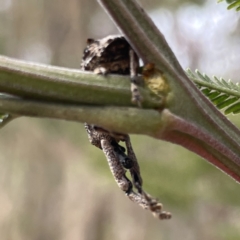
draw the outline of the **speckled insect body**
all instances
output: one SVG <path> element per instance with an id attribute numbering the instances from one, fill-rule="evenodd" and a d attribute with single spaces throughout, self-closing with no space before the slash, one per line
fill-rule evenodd
<path id="1" fill-rule="evenodd" d="M 131 47 L 124 37 L 119 35 L 112 35 L 105 38 L 99 40 L 89 39 L 87 41 L 87 46 L 84 51 L 84 55 L 82 59 L 81 70 L 92 71 L 97 74 L 103 74 L 110 73 L 115 74 L 113 73 L 124 75 L 130 75 L 130 57 L 129 52 Z"/>
<path id="2" fill-rule="evenodd" d="M 154 215 L 160 219 L 167 219 L 171 218 L 171 214 L 167 212 L 162 211 L 162 205 L 148 194 L 143 191 L 142 186 L 142 180 L 139 165 L 131 144 L 129 135 L 123 134 L 117 134 L 111 133 L 97 126 L 91 124 L 85 123 L 85 128 L 88 134 L 89 142 L 102 150 L 106 157 L 111 171 L 120 189 L 125 192 L 129 199 L 138 204 L 145 209 L 149 209 Z M 123 36 L 115 35 L 117 36 L 109 36 L 100 40 L 88 39 L 87 42 L 87 47 L 85 48 L 81 65 L 81 70 L 91 71 L 97 74 L 105 74 L 109 73 L 114 74 L 128 75 L 131 82 L 132 101 L 137 103 L 140 107 L 142 99 L 135 82 L 137 75 L 137 69 L 139 64 L 139 60 L 136 54 Z M 127 169 L 131 173 L 132 182 L 126 177 L 126 173 Z M 127 149 L 127 153 L 125 153 L 125 148 L 120 145 L 118 141 L 124 141 Z M 133 191 L 133 187 L 136 187 L 137 193 Z"/>

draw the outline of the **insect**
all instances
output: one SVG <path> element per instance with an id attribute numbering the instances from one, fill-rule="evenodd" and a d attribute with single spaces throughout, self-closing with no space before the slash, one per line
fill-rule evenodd
<path id="1" fill-rule="evenodd" d="M 162 205 L 157 200 L 153 198 L 142 189 L 142 183 L 143 183 L 138 162 L 132 147 L 129 135 L 123 134 L 113 134 L 97 126 L 86 123 L 84 125 L 87 132 L 90 143 L 99 148 L 103 151 L 107 159 L 111 171 L 118 185 L 132 201 L 138 204 L 145 209 L 149 209 L 157 217 L 161 219 L 167 219 L 171 218 L 171 214 L 168 212 L 162 211 Z M 81 70 L 90 71 L 99 74 L 115 73 L 125 75 L 129 75 L 131 81 L 132 101 L 137 103 L 140 107 L 142 99 L 136 83 L 137 74 L 137 70 L 139 66 L 139 60 L 137 55 L 123 36 L 117 35 L 112 35 L 99 40 L 89 39 L 87 41 L 87 46 L 84 51 L 81 66 Z M 126 176 L 127 169 L 131 173 L 132 182 Z M 118 143 L 121 141 L 125 142 L 127 153 L 125 152 L 125 148 Z M 133 191 L 133 187 L 136 187 L 137 192 Z"/>
<path id="2" fill-rule="evenodd" d="M 120 35 L 111 35 L 101 39 L 97 40 L 91 39 L 87 39 L 87 46 L 84 51 L 81 65 L 81 69 L 87 71 L 91 71 L 97 74 L 105 74 L 110 73 L 114 74 L 129 75 L 131 76 L 131 83 L 132 101 L 136 103 L 140 106 L 143 99 L 142 98 L 138 89 L 137 82 L 137 70 L 139 66 L 139 59 L 137 55 L 133 50 L 130 45 L 124 37 Z"/>

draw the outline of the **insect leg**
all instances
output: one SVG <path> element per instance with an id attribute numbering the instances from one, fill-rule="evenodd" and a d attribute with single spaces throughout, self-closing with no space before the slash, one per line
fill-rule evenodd
<path id="1" fill-rule="evenodd" d="M 139 91 L 138 84 L 139 86 L 137 75 L 137 70 L 139 66 L 139 59 L 136 53 L 135 53 L 131 48 L 129 52 L 130 58 L 130 72 L 131 86 L 132 98 L 132 102 L 137 103 L 139 107 L 141 107 L 142 97 Z"/>
<path id="2" fill-rule="evenodd" d="M 102 149 L 100 142 L 99 133 L 94 129 L 94 125 L 88 124 L 89 123 L 84 123 L 84 127 L 87 132 L 88 136 L 88 138 L 91 144 L 101 149 Z"/>
<path id="3" fill-rule="evenodd" d="M 140 168 L 135 154 L 132 147 L 129 135 L 126 135 L 125 138 L 125 142 L 127 150 L 128 157 L 132 160 L 132 166 L 129 170 L 133 181 L 133 185 L 134 185 L 140 194 L 142 191 L 142 185 L 143 181 L 140 172 Z"/>
<path id="4" fill-rule="evenodd" d="M 126 171 L 123 167 L 119 159 L 119 155 L 117 151 L 115 151 L 114 147 L 108 139 L 104 138 L 102 140 L 101 138 L 101 143 L 102 149 L 106 157 L 111 171 L 115 179 L 115 180 L 120 188 L 122 190 L 127 194 L 129 194 L 132 190 L 132 184 L 130 180 L 125 176 Z"/>

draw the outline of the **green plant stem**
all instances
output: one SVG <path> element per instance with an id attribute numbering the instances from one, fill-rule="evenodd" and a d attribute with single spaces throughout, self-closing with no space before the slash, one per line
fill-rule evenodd
<path id="1" fill-rule="evenodd" d="M 164 122 L 159 112 L 155 110 L 138 108 L 124 107 L 110 107 L 108 106 L 104 107 L 67 104 L 55 102 L 46 102 L 38 100 L 22 99 L 10 96 L 0 96 L 0 112 L 8 112 L 12 114 L 33 117 L 42 117 L 75 121 L 96 124 L 110 130 L 122 133 L 130 133 L 150 135 L 151 136 L 160 130 L 164 128 Z"/>
<path id="2" fill-rule="evenodd" d="M 93 73 L 76 70 L 44 65 L 17 60 L 11 58 L 0 56 L 0 90 L 1 92 L 15 95 L 26 98 L 56 101 L 62 101 L 72 103 L 80 103 L 98 105 L 107 105 L 110 103 L 115 106 L 135 106 L 131 101 L 130 82 L 129 77 L 117 75 L 110 75 L 104 76 L 93 74 Z M 141 89 L 141 92 L 145 99 L 143 107 L 159 107 L 161 104 L 161 99 L 157 100 L 150 98 L 150 92 L 146 89 Z"/>
<path id="3" fill-rule="evenodd" d="M 139 5 L 134 0 L 98 0 L 104 7 L 111 16 L 119 28 L 124 34 L 145 63 L 149 62 L 154 63 L 168 81 L 172 92 L 168 95 L 167 104 L 171 117 L 169 116 L 168 121 L 172 121 L 172 125 L 164 130 L 159 138 L 167 140 L 171 142 L 179 144 L 197 153 L 240 182 L 240 149 L 239 145 L 240 139 L 240 131 L 232 124 L 211 104 L 188 78 L 173 54 L 164 37 Z"/>

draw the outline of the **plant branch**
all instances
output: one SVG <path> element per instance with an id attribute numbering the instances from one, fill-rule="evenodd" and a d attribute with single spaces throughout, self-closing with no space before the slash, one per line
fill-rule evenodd
<path id="1" fill-rule="evenodd" d="M 40 64 L 26 62 L 6 57 L 0 56 L 0 90 L 1 92 L 15 95 L 26 98 L 56 101 L 62 101 L 70 103 L 80 103 L 98 105 L 107 105 L 110 103 L 115 106 L 135 106 L 131 101 L 130 84 L 129 77 L 117 75 L 111 75 L 103 76 L 83 71 L 57 67 Z M 146 107 L 158 107 L 161 103 L 161 97 L 159 100 L 151 99 L 149 90 L 141 88 L 141 93 L 144 97 L 145 100 L 143 106 Z"/>
<path id="2" fill-rule="evenodd" d="M 60 119 L 65 120 L 81 122 L 87 122 L 90 124 L 96 124 L 110 130 L 121 133 L 128 133 L 143 134 L 152 136 L 161 129 L 164 128 L 164 123 L 159 112 L 151 109 L 147 109 L 126 107 L 103 107 L 71 104 L 55 102 L 25 99 L 17 98 L 18 97 L 0 95 L 0 112 L 7 112 L 14 115 L 23 116 Z"/>
<path id="3" fill-rule="evenodd" d="M 134 0 L 97 0 L 102 4 L 137 52 L 145 63 L 154 63 L 168 81 L 171 91 L 167 98 L 167 107 L 172 115 L 169 119 L 173 124 L 164 130 L 159 138 L 167 140 L 181 145 L 197 153 L 233 177 L 240 183 L 240 150 L 239 146 L 240 138 L 240 131 L 223 116 L 203 95 L 188 78 L 175 57 L 163 36 L 143 10 Z M 213 162 L 212 156 L 216 156 Z"/>

